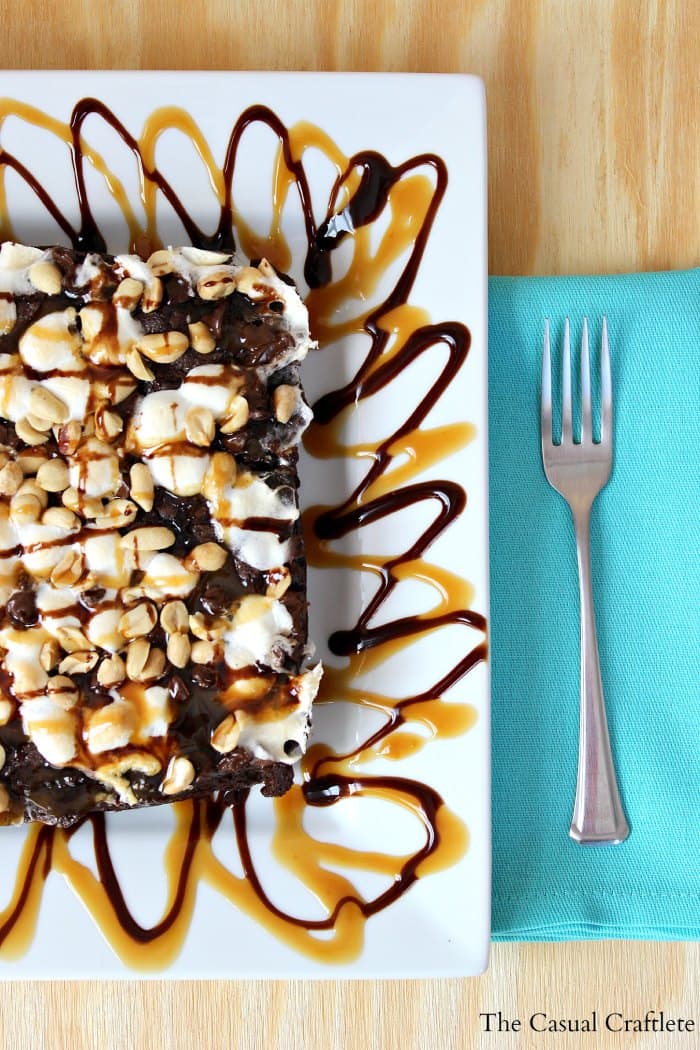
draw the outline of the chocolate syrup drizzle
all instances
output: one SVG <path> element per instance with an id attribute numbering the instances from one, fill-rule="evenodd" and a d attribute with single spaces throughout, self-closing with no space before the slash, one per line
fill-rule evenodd
<path id="1" fill-rule="evenodd" d="M 420 865 L 444 846 L 441 820 L 447 811 L 441 796 L 427 784 L 401 777 L 360 775 L 356 767 L 421 707 L 439 697 L 487 657 L 485 617 L 467 607 L 373 623 L 400 580 L 399 568 L 420 558 L 465 509 L 467 496 L 461 486 L 446 480 L 416 482 L 372 497 L 371 490 L 391 466 L 395 444 L 420 427 L 467 360 L 470 344 L 469 329 L 455 322 L 415 326 L 395 353 L 385 355 L 392 335 L 380 322 L 390 312 L 407 304 L 448 181 L 445 163 L 435 154 L 421 154 L 396 167 L 375 151 L 360 152 L 340 166 L 329 200 L 326 220 L 317 228 L 301 149 L 294 150 L 290 131 L 268 107 L 253 105 L 240 115 L 231 133 L 222 170 L 224 191 L 217 228 L 209 235 L 196 224 L 162 172 L 145 163 L 143 146 L 103 102 L 87 97 L 75 105 L 65 138 L 71 154 L 81 225 L 75 229 L 48 192 L 15 156 L 0 150 L 0 169 L 11 168 L 27 185 L 77 250 L 105 252 L 107 247 L 91 210 L 85 176 L 85 123 L 91 117 L 102 120 L 114 130 L 137 161 L 142 186 L 156 186 L 177 214 L 192 244 L 203 248 L 234 249 L 235 217 L 231 188 L 242 136 L 251 125 L 263 124 L 277 136 L 282 162 L 298 194 L 307 239 L 304 273 L 313 300 L 332 284 L 334 251 L 343 240 L 368 226 L 391 205 L 391 193 L 402 179 L 430 169 L 434 183 L 428 207 L 400 276 L 386 298 L 366 317 L 360 327 L 370 338 L 370 349 L 356 375 L 347 385 L 322 397 L 314 407 L 316 431 L 329 432 L 347 408 L 387 387 L 421 355 L 447 350 L 447 360 L 442 371 L 401 425 L 376 448 L 367 475 L 340 506 L 318 509 L 311 523 L 320 549 L 378 520 L 424 503 L 435 507 L 434 518 L 411 547 L 380 564 L 380 585 L 353 627 L 334 633 L 328 641 L 332 653 L 353 659 L 368 651 L 405 644 L 428 631 L 459 623 L 481 633 L 483 639 L 427 689 L 384 705 L 385 722 L 348 754 L 338 755 L 317 744 L 303 760 L 303 783 L 291 805 L 325 807 L 352 796 L 377 795 L 407 804 L 425 827 L 425 843 L 395 869 L 389 888 L 370 901 L 353 892 L 339 895 L 322 919 L 311 920 L 282 911 L 267 895 L 252 858 L 247 831 L 245 797 L 183 804 L 189 814 L 168 909 L 158 924 L 146 929 L 135 921 L 122 892 L 111 854 L 103 814 L 90 817 L 99 879 L 112 917 L 127 939 L 141 947 L 164 938 L 180 918 L 197 857 L 225 818 L 232 819 L 247 884 L 272 921 L 269 927 L 303 951 L 315 954 L 314 938 L 300 943 L 289 931 L 298 926 L 308 933 L 334 929 L 345 907 L 352 903 L 363 920 L 397 901 L 420 875 Z M 64 854 L 74 829 L 66 832 L 40 826 L 25 851 L 22 878 L 9 909 L 0 918 L 0 950 L 27 905 L 33 883 L 44 881 L 51 869 L 55 843 Z M 353 175 L 356 187 L 342 210 L 338 204 Z M 32 111 L 33 122 L 41 124 L 40 115 Z"/>

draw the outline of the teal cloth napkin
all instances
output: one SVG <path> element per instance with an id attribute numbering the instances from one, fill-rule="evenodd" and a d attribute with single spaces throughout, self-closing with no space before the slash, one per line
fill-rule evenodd
<path id="1" fill-rule="evenodd" d="M 585 278 L 492 278 L 489 283 L 491 592 L 493 680 L 493 934 L 494 940 L 574 940 L 588 938 L 697 939 L 700 927 L 700 270 L 684 272 Z M 592 346 L 599 347 L 601 315 L 608 317 L 614 386 L 615 454 L 612 478 L 595 503 L 592 518 L 593 577 L 602 672 L 612 744 L 631 834 L 625 845 L 581 848 L 568 837 L 576 774 L 578 726 L 579 624 L 575 549 L 568 507 L 544 479 L 539 444 L 539 383 L 544 318 L 551 318 L 554 343 L 559 349 L 565 316 L 571 319 L 573 344 L 578 347 L 583 316 L 590 318 Z"/>

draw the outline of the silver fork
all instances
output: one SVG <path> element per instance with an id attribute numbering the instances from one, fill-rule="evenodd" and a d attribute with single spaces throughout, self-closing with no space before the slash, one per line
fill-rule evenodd
<path id="1" fill-rule="evenodd" d="M 579 571 L 581 638 L 580 717 L 578 771 L 573 815 L 569 835 L 580 844 L 613 844 L 623 842 L 630 834 L 619 795 L 609 738 L 600 671 L 591 580 L 590 541 L 590 513 L 593 502 L 610 477 L 613 450 L 612 393 L 607 323 L 603 317 L 601 353 L 601 441 L 593 443 L 588 325 L 584 318 L 581 348 L 581 441 L 575 444 L 572 431 L 571 358 L 569 320 L 565 324 L 562 364 L 562 438 L 559 446 L 553 443 L 552 428 L 551 360 L 549 322 L 545 322 L 542 376 L 541 416 L 541 439 L 544 470 L 548 481 L 568 503 L 573 517 Z"/>

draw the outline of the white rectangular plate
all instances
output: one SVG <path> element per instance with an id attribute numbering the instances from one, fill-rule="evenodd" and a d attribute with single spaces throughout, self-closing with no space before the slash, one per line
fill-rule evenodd
<path id="1" fill-rule="evenodd" d="M 426 829 L 406 805 L 396 778 L 424 784 L 440 795 L 454 819 L 442 821 L 443 840 L 411 886 L 394 903 L 359 923 L 357 905 L 345 904 L 336 931 L 288 936 L 293 927 L 282 920 L 274 931 L 252 915 L 250 885 L 240 881 L 237 906 L 207 883 L 191 880 L 193 916 L 181 925 L 182 945 L 156 958 L 147 947 L 118 956 L 85 905 L 99 896 L 89 822 L 66 845 L 84 866 L 80 893 L 53 870 L 42 889 L 36 929 L 21 947 L 17 929 L 0 953 L 0 975 L 7 977 L 419 977 L 478 974 L 487 965 L 490 928 L 490 748 L 488 659 L 480 659 L 430 707 L 430 689 L 486 638 L 459 613 L 458 586 L 468 580 L 467 607 L 485 618 L 488 613 L 485 108 L 482 83 L 473 77 L 443 76 L 229 73 L 5 73 L 0 74 L 3 114 L 0 141 L 47 190 L 74 227 L 79 218 L 70 151 L 62 136 L 77 100 L 88 93 L 106 104 L 138 140 L 151 113 L 164 105 L 186 109 L 201 132 L 200 150 L 209 147 L 213 168 L 223 166 L 229 135 L 240 114 L 254 104 L 270 107 L 298 144 L 313 137 L 305 121 L 327 133 L 302 158 L 316 225 L 324 220 L 339 158 L 376 150 L 396 167 L 423 153 L 439 158 L 403 172 L 385 206 L 360 235 L 351 233 L 333 255 L 337 310 L 328 314 L 329 294 L 318 294 L 329 328 L 316 333 L 324 345 L 305 364 L 305 382 L 310 401 L 353 380 L 371 345 L 361 320 L 399 287 L 394 311 L 379 313 L 387 334 L 378 368 L 393 355 L 401 338 L 415 346 L 425 325 L 433 325 L 425 350 L 376 393 L 360 388 L 333 433 L 342 446 L 363 446 L 322 460 L 305 453 L 301 468 L 304 505 L 342 505 L 376 460 L 376 448 L 408 418 L 445 370 L 467 327 L 472 341 L 468 354 L 414 434 L 393 446 L 390 468 L 404 471 L 384 487 L 425 497 L 351 531 L 330 550 L 371 563 L 403 555 L 462 488 L 467 503 L 419 561 L 397 571 L 403 578 L 368 626 L 445 613 L 456 622 L 414 633 L 400 652 L 372 649 L 385 658 L 354 679 L 355 703 L 344 702 L 328 676 L 325 704 L 318 706 L 312 742 L 325 742 L 338 756 L 359 746 L 383 723 L 375 693 L 401 700 L 426 692 L 423 707 L 404 708 L 408 719 L 350 767 L 334 761 L 321 772 L 343 773 L 367 789 L 335 805 L 306 807 L 304 860 L 314 859 L 314 842 L 338 843 L 344 854 L 319 847 L 319 863 L 340 873 L 330 893 L 376 900 L 426 842 Z M 160 921 L 169 899 L 162 858 L 175 821 L 170 806 L 106 818 L 111 857 L 133 918 L 147 928 Z M 343 669 L 348 659 L 330 654 L 326 642 L 333 631 L 350 631 L 378 588 L 378 573 L 360 569 L 355 566 L 310 567 L 311 634 L 326 665 Z M 275 859 L 270 843 L 275 827 L 284 852 L 280 805 L 255 795 L 247 806 L 248 841 L 260 882 L 277 908 L 312 920 L 324 917 L 315 882 L 306 887 Z M 232 190 L 238 212 L 264 239 L 272 211 L 272 179 L 278 139 L 266 126 L 254 121 L 242 137 Z M 211 233 L 220 218 L 216 190 L 188 136 L 169 128 L 155 143 L 156 164 L 201 228 Z M 145 222 L 135 157 L 101 118 L 92 114 L 83 125 L 83 138 L 121 181 L 137 226 Z M 5 180 L 6 201 L 15 239 L 40 244 L 69 242 L 22 178 L 12 171 Z M 128 228 L 98 167 L 86 163 L 86 189 L 93 216 L 113 253 L 128 248 Z M 9 913 L 20 854 L 30 830 L 23 828 L 1 828 L 0 930 Z M 282 213 L 282 229 L 291 250 L 290 272 L 306 295 L 303 266 L 307 234 L 294 186 Z M 236 875 L 242 875 L 231 820 L 225 819 L 214 839 L 213 852 Z M 172 209 L 157 195 L 157 228 L 163 244 L 190 240 Z M 436 171 L 444 165 L 448 181 L 431 228 L 419 220 L 436 193 Z M 422 227 L 428 236 L 412 285 L 400 286 Z M 54 128 L 41 127 L 6 99 L 18 100 L 55 118 Z M 443 610 L 437 610 L 439 566 L 453 572 Z M 391 778 L 381 798 L 372 796 L 378 778 Z M 315 440 L 322 445 L 331 428 L 318 426 Z M 378 161 L 370 155 L 362 162 L 376 174 Z M 428 732 L 429 720 L 444 723 L 442 732 Z M 468 829 L 459 850 L 455 827 Z M 343 267 L 350 266 L 352 281 L 340 282 Z M 377 486 L 364 503 L 383 496 Z"/>

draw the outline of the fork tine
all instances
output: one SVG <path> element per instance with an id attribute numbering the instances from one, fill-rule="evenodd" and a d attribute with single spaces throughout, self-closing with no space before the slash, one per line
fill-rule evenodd
<path id="1" fill-rule="evenodd" d="M 613 437 L 612 420 L 613 409 L 612 404 L 612 392 L 611 371 L 607 319 L 603 315 L 602 324 L 601 355 L 601 442 L 611 443 Z"/>
<path id="2" fill-rule="evenodd" d="M 543 351 L 541 391 L 541 438 L 543 445 L 552 443 L 552 410 L 551 387 L 551 360 L 549 319 L 545 320 Z"/>
<path id="3" fill-rule="evenodd" d="M 587 318 L 584 316 L 581 345 L 580 375 L 581 401 L 581 445 L 590 442 L 592 438 L 592 420 L 591 397 L 590 368 L 589 341 Z"/>
<path id="4" fill-rule="evenodd" d="M 572 403 L 571 370 L 570 329 L 568 317 L 565 322 L 562 362 L 562 443 L 572 443 Z"/>

